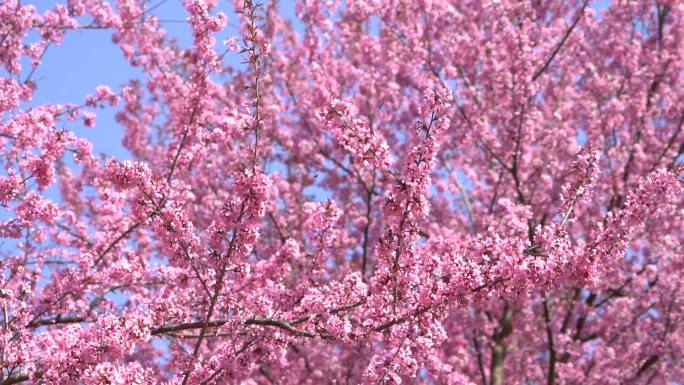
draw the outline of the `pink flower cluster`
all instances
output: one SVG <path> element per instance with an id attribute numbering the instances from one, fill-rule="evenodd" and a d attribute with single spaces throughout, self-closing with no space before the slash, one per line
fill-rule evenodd
<path id="1" fill-rule="evenodd" d="M 336 99 L 335 98 L 321 115 L 325 121 L 327 128 L 331 130 L 336 139 L 343 148 L 350 153 L 361 162 L 378 168 L 382 170 L 387 170 L 391 161 L 389 148 L 384 140 L 367 122 L 360 118 L 354 118 L 352 108 L 349 104 Z"/>
<path id="2" fill-rule="evenodd" d="M 179 20 L 164 18 L 168 2 L 71 0 L 50 5 L 45 11 L 23 1 L 0 2 L 0 301 L 0 385 L 435 384 L 627 384 L 671 385 L 684 379 L 683 226 L 684 6 L 678 1 L 639 2 L 539 1 L 402 0 L 344 1 L 310 0 L 297 2 L 295 16 L 280 12 L 287 2 L 240 0 L 186 0 Z M 70 34 L 104 32 L 140 76 L 118 85 L 103 83 L 69 104 L 40 103 L 49 56 Z M 94 153 L 82 129 L 104 123 L 120 127 L 129 160 Z M 186 23 L 192 39 L 177 39 L 170 24 Z M 218 8 L 237 12 L 231 19 Z"/>

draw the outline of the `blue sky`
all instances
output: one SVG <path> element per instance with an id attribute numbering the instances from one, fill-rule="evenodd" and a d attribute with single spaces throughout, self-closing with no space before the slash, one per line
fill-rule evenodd
<path id="1" fill-rule="evenodd" d="M 108 85 L 115 91 L 119 90 L 121 85 L 130 79 L 143 77 L 140 69 L 129 65 L 118 47 L 111 42 L 112 30 L 83 30 L 68 32 L 59 46 L 51 46 L 46 53 L 41 64 L 31 78 L 38 83 L 38 89 L 33 100 L 30 104 L 34 106 L 46 103 L 82 103 L 86 94 L 92 94 L 98 85 Z M 115 107 L 98 111 L 97 125 L 93 128 L 80 127 L 75 130 L 78 135 L 88 138 L 93 142 L 95 152 L 113 155 L 120 159 L 130 157 L 121 144 L 122 129 L 114 121 Z M 163 1 L 153 12 L 162 20 L 166 20 L 163 24 L 169 35 L 175 37 L 181 46 L 189 47 L 192 43 L 189 27 L 185 21 L 187 14 L 180 0 L 159 0 L 148 3 L 153 5 Z M 227 0 L 220 0 L 218 9 L 229 15 L 229 27 L 218 35 L 219 40 L 238 34 L 237 19 L 232 6 Z M 280 2 L 281 11 L 293 20 L 295 0 L 284 0 Z M 51 8 L 59 2 L 47 0 L 32 1 L 41 12 Z M 604 9 L 611 0 L 600 0 L 593 2 L 592 6 L 597 9 Z M 227 59 L 235 64 L 239 64 L 242 58 L 233 52 Z M 29 71 L 29 66 L 25 65 L 25 72 Z"/>
<path id="2" fill-rule="evenodd" d="M 87 29 L 68 32 L 59 46 L 52 45 L 48 49 L 41 64 L 32 76 L 38 87 L 34 97 L 28 106 L 35 106 L 48 103 L 66 103 L 82 104 L 86 95 L 94 93 L 98 85 L 109 85 L 116 93 L 129 79 L 144 79 L 141 69 L 131 66 L 124 57 L 119 47 L 111 42 L 112 30 Z M 96 154 L 103 153 L 121 159 L 126 159 L 131 157 L 127 150 L 121 145 L 123 130 L 115 121 L 114 117 L 118 107 L 97 109 L 97 125 L 93 128 L 87 128 L 77 123 L 70 123 L 69 128 L 75 131 L 78 136 L 88 138 L 92 143 Z M 168 35 L 176 39 L 181 47 L 192 47 L 191 33 L 186 20 L 188 15 L 180 0 L 148 0 L 149 7 L 155 6 L 153 13 L 160 19 Z M 219 42 L 231 36 L 239 36 L 238 19 L 230 0 L 219 0 L 218 11 L 224 12 L 229 18 L 228 26 L 216 36 Z M 291 20 L 295 21 L 295 0 L 281 0 L 279 5 L 282 13 Z M 36 6 L 40 12 L 51 9 L 58 3 L 64 4 L 66 0 L 59 1 L 49 0 L 26 0 Z M 234 65 L 241 66 L 242 57 L 237 53 L 230 52 L 225 59 Z M 604 9 L 610 4 L 610 0 L 599 0 L 591 3 L 592 7 L 598 10 Z M 56 187 L 52 187 L 47 193 L 50 198 L 59 200 Z M 310 191 L 318 200 L 326 197 L 324 191 Z M 30 64 L 25 61 L 23 79 L 30 71 Z M 295 26 L 301 33 L 303 29 L 301 23 L 295 22 Z"/>
<path id="3" fill-rule="evenodd" d="M 31 77 L 39 86 L 29 106 L 35 106 L 48 103 L 67 103 L 82 104 L 86 95 L 93 94 L 97 85 L 108 85 L 116 92 L 120 90 L 121 85 L 132 79 L 143 79 L 143 74 L 139 68 L 131 66 L 124 57 L 119 47 L 111 42 L 112 30 L 91 30 L 69 31 L 59 46 L 52 45 L 48 49 L 41 64 Z M 97 125 L 93 128 L 78 127 L 74 129 L 78 135 L 89 139 L 94 144 L 94 152 L 113 155 L 122 160 L 131 156 L 121 144 L 122 130 L 114 119 L 117 107 L 97 110 Z M 157 0 L 149 3 L 151 5 L 161 3 L 153 12 L 163 23 L 168 35 L 175 38 L 182 47 L 189 47 L 193 44 L 189 27 L 186 22 L 187 14 L 180 0 Z M 229 18 L 229 26 L 216 37 L 219 42 L 231 36 L 239 35 L 237 27 L 238 20 L 231 3 L 226 0 L 220 0 L 218 10 L 223 11 Z M 31 2 L 42 12 L 64 1 L 39 0 Z M 294 18 L 294 1 L 283 1 L 281 7 L 282 12 L 289 17 Z M 242 60 L 238 53 L 229 53 L 226 60 L 238 66 Z M 24 79 L 30 70 L 29 62 L 24 62 Z"/>

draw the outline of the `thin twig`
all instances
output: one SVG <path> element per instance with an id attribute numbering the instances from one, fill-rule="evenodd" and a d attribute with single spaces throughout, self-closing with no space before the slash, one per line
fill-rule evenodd
<path id="1" fill-rule="evenodd" d="M 533 82 L 536 80 L 547 70 L 554 59 L 564 45 L 571 34 L 580 20 L 583 16 L 586 8 L 590 0 L 585 0 L 580 10 L 579 15 L 575 19 L 570 27 L 566 31 L 563 37 L 552 53 L 541 68 L 533 75 L 531 79 Z"/>

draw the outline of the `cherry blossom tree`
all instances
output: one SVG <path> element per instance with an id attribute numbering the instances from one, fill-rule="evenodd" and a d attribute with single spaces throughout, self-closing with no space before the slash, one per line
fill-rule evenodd
<path id="1" fill-rule="evenodd" d="M 69 0 L 42 13 L 18 0 L 0 1 L 0 187 L 2 254 L 0 262 L 0 384 L 472 384 L 675 384 L 684 380 L 683 197 L 684 103 L 684 2 L 677 0 L 613 0 L 603 10 L 591 0 L 303 0 L 296 3 L 296 20 L 281 15 L 278 1 L 233 0 L 240 33 L 231 33 L 216 0 L 184 0 L 194 45 L 185 48 L 170 37 L 154 11 L 160 4 L 137 0 Z M 102 73 L 102 85 L 73 104 L 30 104 L 41 82 L 31 78 L 48 47 L 55 51 L 66 34 L 93 29 L 111 30 L 112 41 L 144 78 L 111 85 Z M 103 129 L 96 116 L 105 109 L 113 109 L 131 160 L 93 153 L 92 144 L 74 133 L 79 125 Z"/>

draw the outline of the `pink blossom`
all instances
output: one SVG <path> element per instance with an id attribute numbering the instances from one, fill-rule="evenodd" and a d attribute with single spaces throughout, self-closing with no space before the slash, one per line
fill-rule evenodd
<path id="1" fill-rule="evenodd" d="M 298 1 L 293 17 L 276 1 L 233 0 L 232 7 L 216 0 L 185 0 L 183 21 L 162 17 L 166 5 L 137 0 L 98 1 L 72 0 L 38 7 L 21 0 L 0 1 L 0 282 L 0 385 L 155 384 L 191 385 L 246 384 L 597 384 L 674 384 L 684 379 L 684 308 L 682 286 L 684 114 L 684 6 L 681 2 L 499 1 L 436 0 Z M 138 75 L 115 86 L 103 73 L 100 86 L 67 104 L 43 99 L 50 59 L 72 35 L 103 31 Z M 93 151 L 102 145 L 83 138 L 83 128 L 99 124 L 121 133 L 124 160 Z M 103 108 L 114 108 L 114 122 L 99 114 Z M 187 21 L 187 36 L 171 25 Z"/>
<path id="2" fill-rule="evenodd" d="M 83 122 L 85 126 L 91 128 L 95 126 L 96 122 L 97 114 L 93 112 L 89 111 L 84 111 L 83 114 Z"/>

